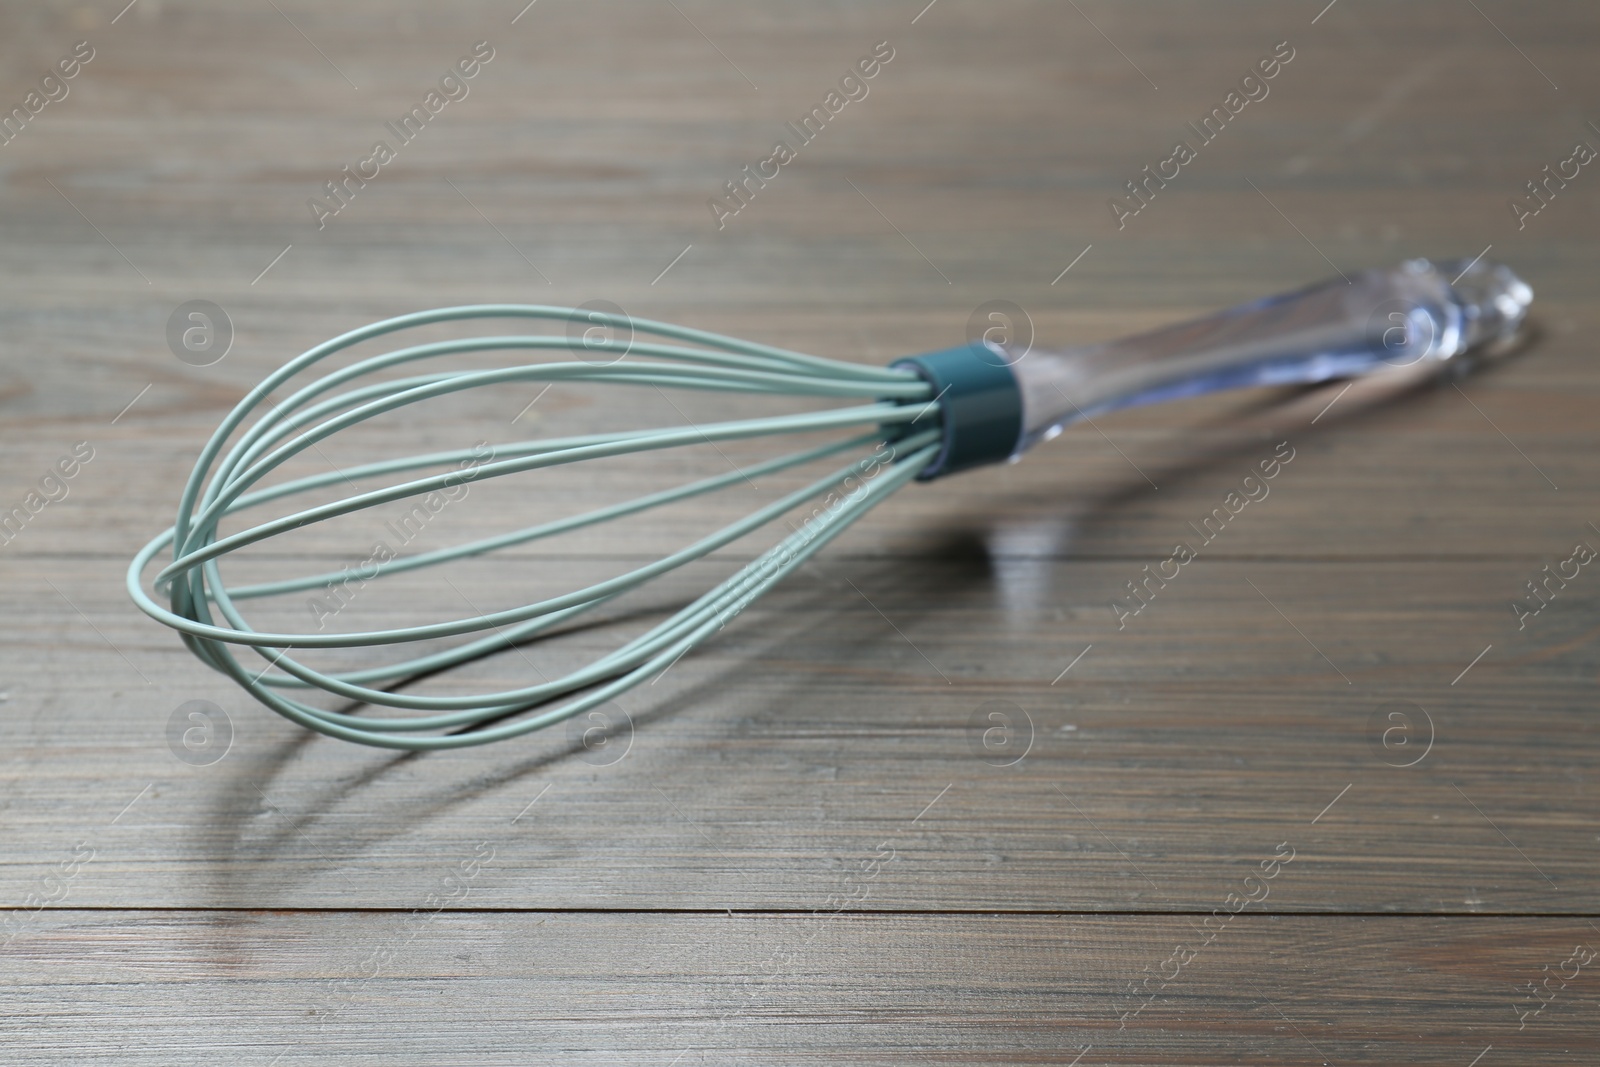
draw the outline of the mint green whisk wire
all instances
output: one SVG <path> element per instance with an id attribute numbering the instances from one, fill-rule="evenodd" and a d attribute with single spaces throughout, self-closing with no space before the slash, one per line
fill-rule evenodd
<path id="1" fill-rule="evenodd" d="M 293 722 L 345 740 L 403 750 L 455 748 L 501 740 L 544 728 L 604 703 L 665 669 L 927 466 L 940 449 L 936 417 L 917 422 L 936 409 L 932 386 L 912 371 L 848 364 L 687 328 L 590 311 L 533 305 L 477 305 L 400 316 L 346 333 L 302 354 L 259 384 L 229 414 L 203 449 L 182 494 L 176 523 L 137 553 L 126 576 L 129 594 L 143 612 L 180 632 L 193 653 Z M 383 574 L 433 566 L 605 522 L 718 490 L 751 476 L 780 471 L 876 444 L 887 451 L 875 476 L 863 478 L 865 460 L 850 463 L 657 561 L 577 591 L 519 607 L 427 625 L 349 633 L 269 633 L 252 628 L 235 602 L 317 587 L 343 573 L 319 574 L 228 589 L 218 564 L 226 553 L 306 525 L 461 484 L 585 460 L 701 443 L 855 428 L 849 436 L 745 468 L 521 530 L 385 562 Z M 288 460 L 342 430 L 409 405 L 466 390 L 523 381 L 570 381 L 870 401 L 856 406 L 679 428 L 615 432 L 501 445 L 466 478 L 456 469 L 347 497 L 218 537 L 217 525 L 229 515 L 336 482 L 457 465 L 479 456 L 469 449 L 422 454 L 298 479 L 255 491 L 248 490 Z M 535 636 L 726 545 L 824 495 L 831 502 L 749 564 L 661 623 L 587 666 L 558 679 L 513 690 L 452 696 L 422 696 L 373 687 L 449 667 Z M 693 345 L 562 338 L 554 335 L 478 337 L 416 345 L 367 358 L 312 381 L 269 409 L 223 453 L 229 439 L 273 392 L 326 357 L 385 334 L 435 323 L 482 318 L 525 318 L 627 329 Z M 342 385 L 399 364 L 465 353 L 516 349 L 580 351 L 590 358 L 615 354 L 617 361 L 537 363 L 503 369 L 447 371 L 364 385 L 328 396 Z M 379 667 L 332 673 L 312 669 L 289 655 L 291 649 L 387 645 L 489 632 L 461 646 Z M 436 713 L 381 719 L 328 711 L 276 691 L 309 688 L 370 705 Z M 159 605 L 143 588 L 142 573 L 168 545 L 173 559 L 155 577 L 170 593 L 170 607 Z M 232 646 L 249 647 L 268 662 L 258 674 L 244 668 Z"/>

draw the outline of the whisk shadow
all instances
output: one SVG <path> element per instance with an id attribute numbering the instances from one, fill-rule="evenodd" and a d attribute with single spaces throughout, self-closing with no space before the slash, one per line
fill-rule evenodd
<path id="1" fill-rule="evenodd" d="M 216 864 L 216 906 L 203 912 L 217 942 L 213 958 L 224 961 L 223 970 L 245 970 L 251 945 L 259 944 L 260 926 L 275 921 L 267 909 L 300 905 L 284 874 L 315 864 L 321 870 L 379 851 L 387 842 L 415 835 L 419 825 L 573 760 L 583 748 L 571 743 L 524 753 L 517 750 L 551 734 L 465 752 L 459 769 L 421 796 L 408 796 L 403 818 L 367 819 L 332 818 L 346 801 L 412 764 L 418 754 L 382 754 L 375 762 L 314 792 L 296 791 L 291 809 L 285 811 L 274 785 L 295 760 L 322 745 L 336 754 L 367 752 L 306 731 L 268 748 L 247 773 L 230 776 L 219 816 L 223 862 Z M 789 652 L 816 639 L 827 640 L 837 626 L 840 574 L 837 567 L 794 579 L 773 592 L 777 599 L 762 614 L 752 607 L 741 631 L 728 632 L 744 645 L 724 668 L 706 671 L 631 715 L 635 728 L 643 733 L 728 689 L 729 678 L 747 671 L 751 662 L 769 662 L 768 680 L 785 673 L 793 681 L 766 689 L 758 710 L 729 724 L 729 736 L 781 731 L 784 722 L 803 721 L 807 702 L 816 698 L 811 683 L 814 665 L 796 660 Z M 630 788 L 636 791 L 705 772 L 705 751 L 696 747 L 652 746 L 644 770 L 634 756 Z M 952 561 L 945 587 L 983 584 L 989 573 L 981 544 L 954 532 L 938 556 Z M 594 855 L 584 833 L 540 835 L 536 845 L 539 867 L 583 868 Z M 878 583 L 911 582 L 928 572 L 929 559 L 848 562 L 858 581 Z M 340 978 L 304 987 L 306 1015 L 320 1017 L 352 982 L 359 982 L 361 950 L 353 950 Z M 404 895 L 371 892 L 371 874 L 354 886 L 372 907 L 405 909 L 422 907 L 427 886 L 414 881 L 415 865 L 406 864 L 399 882 Z M 850 648 L 866 661 L 882 661 L 882 647 L 902 639 L 886 626 L 851 637 Z M 511 815 L 536 791 L 525 787 L 485 833 L 504 841 Z M 501 900 L 508 909 L 535 904 L 527 899 Z M 338 831 L 335 843 L 318 845 L 330 830 Z M 557 907 L 573 903 L 569 897 L 549 901 Z M 435 765 L 449 753 L 429 753 Z M 690 847 L 700 839 L 688 832 Z"/>
<path id="2" fill-rule="evenodd" d="M 245 774 L 229 777 L 217 817 L 222 854 L 233 859 L 218 866 L 218 907 L 262 907 L 262 898 L 281 887 L 281 861 L 304 860 L 308 844 L 323 863 L 340 866 L 391 841 L 416 833 L 417 825 L 583 756 L 585 746 L 559 732 L 543 731 L 515 742 L 461 752 L 461 773 L 426 779 L 427 792 L 408 795 L 404 819 L 345 820 L 337 816 L 349 800 L 418 761 L 424 753 L 384 751 L 354 773 L 305 790 L 297 785 L 290 811 L 272 786 L 314 744 L 337 745 L 340 752 L 361 750 L 307 731 L 271 747 Z M 729 675 L 743 670 L 743 659 L 706 675 L 629 714 L 634 730 L 643 732 L 660 719 L 668 719 L 726 689 Z M 745 627 L 746 634 L 767 633 L 751 656 L 760 659 L 797 637 L 794 626 L 765 632 L 758 623 Z M 635 615 L 654 614 L 659 609 L 644 608 L 573 627 L 572 631 L 616 625 Z M 313 834 L 336 824 L 340 837 L 331 857 L 316 847 Z M 820 630 L 830 625 L 825 612 L 800 612 L 813 620 L 800 631 Z M 479 660 L 515 653 L 519 646 L 538 643 L 538 637 L 484 654 Z M 560 863 L 564 854 L 545 841 L 542 862 Z M 679 767 L 653 765 L 651 777 L 670 778 Z M 818 588 L 808 595 L 817 607 L 836 593 Z M 517 748 L 561 737 L 557 746 L 519 752 Z M 434 672 L 405 679 L 396 689 L 416 685 Z M 447 753 L 427 753 L 434 768 L 449 758 Z M 668 759 L 671 749 L 656 749 L 655 760 Z M 253 877 L 251 872 L 269 872 L 269 878 Z"/>

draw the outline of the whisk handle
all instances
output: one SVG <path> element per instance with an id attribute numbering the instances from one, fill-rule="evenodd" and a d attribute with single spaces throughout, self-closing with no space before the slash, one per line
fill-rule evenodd
<path id="1" fill-rule="evenodd" d="M 1121 408 L 1173 400 L 1232 388 L 1307 383 L 1379 374 L 1426 363 L 1441 365 L 1479 344 L 1511 336 L 1520 326 L 1532 297 L 1531 289 L 1506 267 L 1478 261 L 1436 264 L 1421 258 L 1328 281 L 1226 310 L 1200 319 L 1117 340 L 1052 352 L 1009 352 L 1023 410 L 1023 424 L 1015 450 L 1018 454 L 1078 419 Z"/>
<path id="2" fill-rule="evenodd" d="M 919 476 L 924 480 L 1017 456 L 1076 420 L 1109 411 L 1234 388 L 1316 382 L 1378 374 L 1429 363 L 1440 365 L 1482 343 L 1510 337 L 1520 327 L 1533 293 L 1506 267 L 1479 261 L 1436 264 L 1421 258 L 1252 302 L 1202 318 L 1116 340 L 1055 351 L 1030 350 L 986 341 L 906 359 L 894 365 L 914 369 L 933 386 L 944 432 L 943 451 Z"/>

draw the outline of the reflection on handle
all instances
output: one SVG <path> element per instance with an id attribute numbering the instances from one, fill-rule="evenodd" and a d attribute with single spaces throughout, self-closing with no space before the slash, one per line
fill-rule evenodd
<path id="1" fill-rule="evenodd" d="M 1510 337 L 1520 326 L 1532 297 L 1531 289 L 1504 266 L 1480 262 L 1436 264 L 1420 259 L 1253 302 L 1201 319 L 1113 341 L 1052 352 L 1032 351 L 1016 358 L 1011 367 L 1021 391 L 1024 423 L 1018 454 L 1080 418 L 1112 410 L 1242 387 L 1303 383 L 1355 377 L 1425 362 L 1442 363 L 1480 344 Z M 997 355 L 1012 359 L 1003 347 L 993 346 Z"/>

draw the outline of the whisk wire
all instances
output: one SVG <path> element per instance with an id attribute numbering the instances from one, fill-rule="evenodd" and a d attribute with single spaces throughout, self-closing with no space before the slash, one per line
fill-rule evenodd
<path id="1" fill-rule="evenodd" d="M 195 654 L 287 718 L 330 735 L 381 747 L 416 750 L 480 744 L 536 730 L 593 708 L 666 668 L 924 468 L 940 449 L 936 418 L 917 431 L 914 423 L 938 407 L 928 383 L 907 370 L 858 366 L 648 320 L 544 306 L 484 305 L 405 315 L 344 334 L 292 360 L 248 393 L 207 442 L 185 487 L 176 522 L 137 554 L 127 574 L 130 594 L 143 611 L 178 631 Z M 228 588 L 220 571 L 223 556 L 277 535 L 393 501 L 446 491 L 463 484 L 583 461 L 695 444 L 854 429 L 848 436 L 615 504 L 452 546 L 383 561 L 383 574 L 416 570 L 495 551 L 699 497 L 758 475 L 779 472 L 878 443 L 882 454 L 841 467 L 652 563 L 537 603 L 427 625 L 336 633 L 279 633 L 254 630 L 235 603 L 328 585 L 345 572 L 328 572 Z M 523 381 L 578 382 L 870 401 L 857 406 L 671 428 L 618 431 L 496 445 L 487 460 L 477 448 L 425 453 L 253 488 L 287 461 L 342 431 L 414 404 L 469 390 Z M 828 502 L 750 563 L 642 635 L 561 678 L 503 691 L 460 695 L 420 695 L 400 691 L 406 680 L 442 670 L 533 638 L 732 543 L 823 495 Z M 413 345 L 366 358 L 304 384 L 239 432 L 246 419 L 284 384 L 329 355 L 395 331 L 458 320 L 509 317 L 566 321 L 630 331 L 626 343 L 548 335 L 475 337 Z M 339 498 L 219 537 L 218 524 L 238 512 L 338 483 L 447 467 L 454 469 Z M 436 372 L 360 385 L 363 376 L 421 360 L 477 352 L 561 349 L 577 352 L 583 360 Z M 313 669 L 290 654 L 292 650 L 382 646 L 472 635 L 466 643 L 388 664 L 338 672 Z M 384 718 L 325 710 L 277 691 L 315 689 L 362 704 L 431 714 Z M 169 607 L 156 603 L 142 588 L 142 571 L 169 545 L 172 557 L 154 581 L 168 592 Z M 268 662 L 258 673 L 249 672 L 232 649 L 248 646 Z M 631 340 L 635 329 L 699 347 Z"/>

